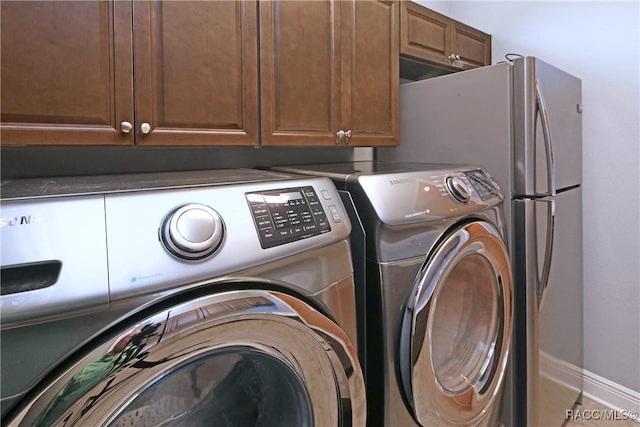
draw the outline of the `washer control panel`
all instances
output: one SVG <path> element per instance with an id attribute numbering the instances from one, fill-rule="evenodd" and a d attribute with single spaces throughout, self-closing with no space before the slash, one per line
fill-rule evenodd
<path id="1" fill-rule="evenodd" d="M 268 248 L 329 232 L 331 228 L 327 216 L 313 187 L 307 186 L 265 191 L 267 192 L 254 192 L 246 193 L 245 196 L 249 204 L 262 248 Z"/>
<path id="2" fill-rule="evenodd" d="M 233 169 L 203 171 L 94 177 L 29 179 L 3 182 L 0 204 L 0 264 L 1 270 L 0 321 L 3 329 L 32 322 L 107 310 L 112 302 L 146 294 L 157 294 L 186 286 L 199 285 L 231 275 L 271 278 L 288 272 L 308 270 L 295 264 L 295 270 L 288 268 L 290 258 L 309 252 L 309 257 L 325 257 L 325 248 L 335 245 L 346 246 L 351 224 L 336 188 L 329 178 L 294 175 L 274 172 Z M 345 276 L 338 268 L 334 278 L 320 277 L 308 280 L 321 287 Z M 307 279 L 300 279 L 301 286 L 307 286 Z M 274 276 L 263 276 L 268 268 Z"/>

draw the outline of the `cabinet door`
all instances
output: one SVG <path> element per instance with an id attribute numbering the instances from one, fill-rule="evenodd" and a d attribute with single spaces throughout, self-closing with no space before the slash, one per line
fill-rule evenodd
<path id="1" fill-rule="evenodd" d="M 225 1 L 134 1 L 135 82 L 136 138 L 139 145 L 257 145 L 257 14 L 255 1 Z M 143 124 L 148 124 L 148 134 L 142 130 Z"/>
<path id="2" fill-rule="evenodd" d="M 0 2 L 1 24 L 1 121 L 0 138 L 3 145 L 22 145 L 133 144 L 133 133 L 121 133 L 121 123 L 133 121 L 131 2 L 114 1 L 4 1 Z"/>
<path id="3" fill-rule="evenodd" d="M 453 41 L 455 53 L 460 56 L 460 60 L 463 63 L 462 68 L 467 69 L 479 67 L 491 64 L 491 36 L 483 32 L 454 20 L 453 25 Z"/>
<path id="4" fill-rule="evenodd" d="M 401 44 L 400 53 L 413 58 L 432 62 L 444 65 L 451 66 L 449 57 L 452 53 L 452 19 L 410 1 L 401 1 Z"/>
<path id="5" fill-rule="evenodd" d="M 341 127 L 341 62 L 340 1 L 262 1 L 260 6 L 261 134 L 262 145 L 335 145 L 336 133 Z"/>
<path id="6" fill-rule="evenodd" d="M 399 24 L 398 3 L 394 1 L 355 1 L 342 3 L 343 35 L 343 46 L 347 47 L 343 53 L 343 98 L 342 127 L 345 131 L 352 130 L 348 145 L 394 145 L 398 143 L 399 131 L 399 100 L 398 96 L 399 86 Z"/>

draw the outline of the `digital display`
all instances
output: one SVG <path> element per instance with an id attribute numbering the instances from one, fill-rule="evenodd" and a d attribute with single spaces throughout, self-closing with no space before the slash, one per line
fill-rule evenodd
<path id="1" fill-rule="evenodd" d="M 327 217 L 312 186 L 262 192 L 247 193 L 246 195 L 258 233 L 261 245 L 264 249 L 325 233 L 331 230 Z"/>

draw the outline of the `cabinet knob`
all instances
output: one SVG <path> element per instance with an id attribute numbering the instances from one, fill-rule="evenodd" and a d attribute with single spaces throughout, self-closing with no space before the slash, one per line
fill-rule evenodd
<path id="1" fill-rule="evenodd" d="M 346 140 L 345 140 L 344 144 L 348 144 L 350 141 L 350 137 L 351 139 L 352 132 L 351 130 L 347 130 L 345 133 Z"/>
<path id="2" fill-rule="evenodd" d="M 126 134 L 131 132 L 132 128 L 133 130 L 133 126 L 130 122 L 126 121 L 124 121 L 120 123 L 121 128 L 121 132 Z"/>
<path id="3" fill-rule="evenodd" d="M 457 54 L 456 56 L 455 54 L 455 59 L 458 60 L 460 60 L 461 59 L 459 54 Z"/>
<path id="4" fill-rule="evenodd" d="M 151 127 L 149 123 L 144 122 L 144 123 L 141 124 L 140 129 L 141 133 L 145 135 L 150 133 L 151 129 Z"/>
<path id="5" fill-rule="evenodd" d="M 336 142 L 334 142 L 338 145 L 342 144 L 342 139 L 344 138 L 345 134 L 346 133 L 342 130 L 338 130 L 340 131 L 336 132 Z"/>

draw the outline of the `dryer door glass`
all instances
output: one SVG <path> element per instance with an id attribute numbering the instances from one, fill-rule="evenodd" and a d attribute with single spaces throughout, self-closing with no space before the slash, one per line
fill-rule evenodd
<path id="1" fill-rule="evenodd" d="M 402 380 L 407 399 L 412 404 L 416 418 L 422 425 L 429 425 L 438 420 L 445 420 L 453 424 L 475 425 L 491 413 L 500 393 L 505 372 L 512 325 L 512 288 L 509 256 L 500 234 L 491 224 L 480 220 L 452 228 L 426 261 L 417 277 L 414 291 L 407 304 L 403 326 L 400 352 Z"/>
<path id="2" fill-rule="evenodd" d="M 472 387 L 480 389 L 486 381 L 494 354 L 499 326 L 499 304 L 498 300 L 499 288 L 495 274 L 489 261 L 482 255 L 472 253 L 462 258 L 453 266 L 434 297 L 433 312 L 430 317 L 431 357 L 435 375 L 444 392 L 453 395 L 467 395 L 471 397 L 473 393 L 468 393 Z"/>

